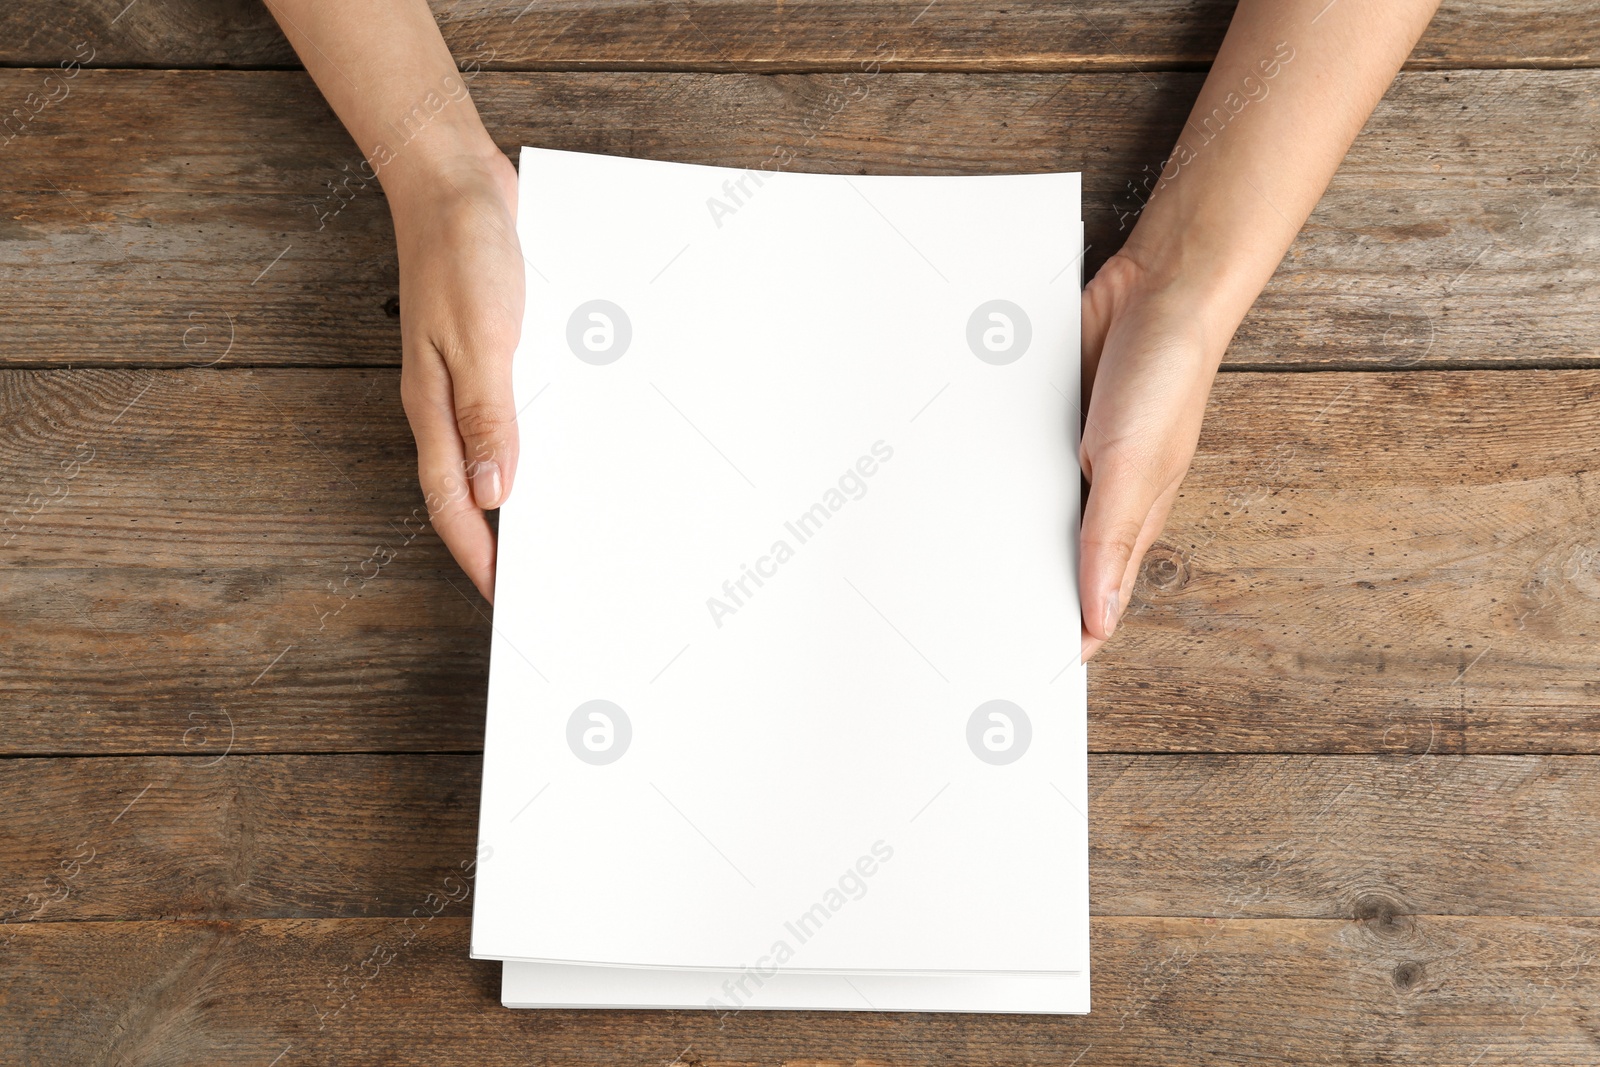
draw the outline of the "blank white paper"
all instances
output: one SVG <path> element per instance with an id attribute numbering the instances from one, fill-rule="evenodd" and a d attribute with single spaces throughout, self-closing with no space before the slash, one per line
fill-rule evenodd
<path id="1" fill-rule="evenodd" d="M 949 976 L 952 1004 L 972 978 L 1014 976 L 1034 990 L 1051 974 L 1085 986 L 1088 968 L 1085 696 L 1076 576 L 1080 216 L 1078 176 L 874 177 L 751 171 L 523 149 L 518 232 L 528 265 L 527 309 L 514 371 L 522 454 L 512 498 L 502 507 L 472 951 L 479 958 L 570 965 L 571 990 L 621 968 L 756 972 L 819 1007 L 846 1007 L 829 972 L 849 972 L 897 1004 L 927 976 Z M 650 979 L 631 996 L 675 1004 L 682 990 Z M 530 969 L 526 1002 L 549 1003 Z"/>
<path id="2" fill-rule="evenodd" d="M 722 1011 L 765 1010 L 809 1010 L 1063 1014 L 1089 1011 L 1088 974 L 932 976 L 928 975 L 822 974 L 786 971 L 764 976 L 752 970 L 705 972 L 507 962 L 503 964 L 502 1004 L 514 1008 L 710 1009 Z"/>

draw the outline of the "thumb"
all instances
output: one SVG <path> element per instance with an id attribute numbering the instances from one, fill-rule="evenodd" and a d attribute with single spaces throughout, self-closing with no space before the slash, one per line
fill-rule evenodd
<path id="1" fill-rule="evenodd" d="M 1153 518 L 1160 522 L 1154 512 L 1166 489 L 1146 467 L 1112 447 L 1109 455 L 1101 455 L 1096 462 L 1085 461 L 1084 468 L 1091 482 L 1081 530 L 1080 588 L 1085 628 L 1092 637 L 1103 641 L 1110 638 L 1126 605 L 1122 601 L 1126 575 Z"/>
<path id="2" fill-rule="evenodd" d="M 499 507 L 509 495 L 518 457 L 518 438 L 511 375 L 512 345 L 488 358 L 466 359 L 451 367 L 451 383 L 457 428 L 462 440 L 466 475 L 470 482 L 475 505 L 485 511 Z"/>

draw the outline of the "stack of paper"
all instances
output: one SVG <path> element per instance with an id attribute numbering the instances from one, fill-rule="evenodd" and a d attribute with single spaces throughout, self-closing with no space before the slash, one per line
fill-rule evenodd
<path id="1" fill-rule="evenodd" d="M 523 149 L 518 230 L 528 267 L 527 310 L 514 373 L 522 452 L 514 494 L 502 510 L 472 955 L 502 961 L 507 1006 L 779 1008 L 1061 1012 L 1088 1011 L 1085 687 L 1077 594 L 1080 197 L 1078 176 L 872 177 L 730 169 Z"/>

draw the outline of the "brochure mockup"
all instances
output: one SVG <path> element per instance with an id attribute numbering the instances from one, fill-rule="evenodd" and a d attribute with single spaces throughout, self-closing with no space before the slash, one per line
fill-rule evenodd
<path id="1" fill-rule="evenodd" d="M 501 513 L 471 954 L 505 961 L 502 998 L 508 1006 L 1083 1012 L 1089 1004 L 1085 676 L 1077 583 L 1081 212 L 1078 174 L 934 177 L 744 170 L 523 148 L 517 230 L 526 266 L 526 311 L 514 371 L 521 460 Z"/>

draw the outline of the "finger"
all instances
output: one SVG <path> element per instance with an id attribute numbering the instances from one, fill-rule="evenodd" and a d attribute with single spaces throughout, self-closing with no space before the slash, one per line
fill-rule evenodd
<path id="1" fill-rule="evenodd" d="M 1167 489 L 1136 461 L 1113 446 L 1092 467 L 1090 491 L 1085 509 L 1081 535 L 1080 585 L 1084 625 L 1091 635 L 1103 641 L 1110 638 L 1126 604 L 1124 583 L 1155 505 Z"/>
<path id="2" fill-rule="evenodd" d="M 518 457 L 518 439 L 512 381 L 512 361 L 518 339 L 513 332 L 488 325 L 466 351 L 447 360 L 454 401 L 454 422 L 463 447 L 473 498 L 478 508 L 489 511 L 500 506 L 509 495 Z"/>
<path id="3" fill-rule="evenodd" d="M 1141 570 L 1144 557 L 1162 533 L 1182 483 L 1175 483 L 1158 497 L 1150 511 L 1125 571 L 1121 591 L 1121 600 L 1125 607 L 1131 603 L 1133 590 Z"/>
<path id="4" fill-rule="evenodd" d="M 1142 565 L 1142 561 L 1149 549 L 1160 536 L 1176 499 L 1181 483 L 1175 483 L 1158 498 L 1147 516 L 1125 569 L 1119 589 L 1119 601 L 1123 613 L 1132 601 L 1132 596 Z M 1086 662 L 1104 645 L 1105 641 L 1086 632 L 1084 636 L 1083 658 Z"/>
<path id="5" fill-rule="evenodd" d="M 1122 612 L 1133 602 L 1133 588 L 1139 581 L 1139 570 L 1150 547 L 1165 529 L 1166 520 L 1178 498 L 1179 483 L 1163 493 L 1157 500 L 1147 516 L 1124 571 L 1118 599 L 1122 605 Z M 1095 636 L 1084 627 L 1082 641 L 1082 662 L 1088 662 L 1107 642 Z"/>
<path id="6" fill-rule="evenodd" d="M 431 522 L 455 559 L 485 599 L 493 602 L 495 539 L 484 512 L 476 505 L 468 474 L 468 465 L 457 425 L 450 377 L 440 356 L 431 350 L 408 357 L 402 374 L 402 401 L 417 444 L 419 480 L 424 492 Z"/>
<path id="7" fill-rule="evenodd" d="M 1081 633 L 1081 646 L 1080 661 L 1086 663 L 1106 643 L 1091 634 L 1085 627 Z"/>
<path id="8" fill-rule="evenodd" d="M 1117 315 L 1118 294 L 1127 284 L 1126 280 L 1134 269 L 1127 257 L 1119 254 L 1113 256 L 1103 265 L 1083 291 L 1080 322 L 1081 340 L 1080 353 L 1083 403 L 1087 407 L 1092 396 L 1093 386 L 1110 329 Z"/>
<path id="9" fill-rule="evenodd" d="M 1085 289 L 1082 299 L 1080 325 L 1080 366 L 1082 381 L 1084 404 L 1088 404 L 1106 338 L 1110 328 L 1112 307 L 1109 298 L 1091 282 L 1091 286 Z"/>

